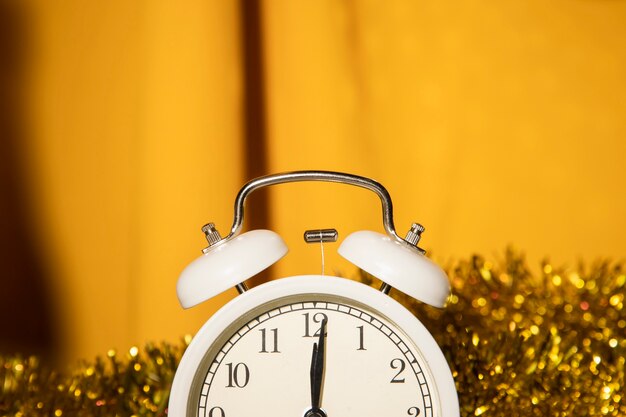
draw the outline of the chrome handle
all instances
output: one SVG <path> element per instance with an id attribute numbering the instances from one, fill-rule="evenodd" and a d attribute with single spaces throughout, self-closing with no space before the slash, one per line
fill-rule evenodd
<path id="1" fill-rule="evenodd" d="M 355 186 L 367 189 L 377 194 L 381 201 L 382 205 L 383 225 L 388 236 L 402 244 L 412 246 L 403 239 L 398 236 L 395 230 L 393 219 L 393 211 L 391 198 L 387 190 L 379 183 L 371 179 L 365 177 L 344 173 L 328 171 L 295 171 L 270 175 L 257 178 L 250 181 L 243 186 L 236 197 L 234 219 L 230 233 L 223 241 L 227 241 L 237 236 L 240 232 L 242 227 L 244 215 L 244 203 L 249 194 L 260 188 L 280 184 L 293 182 L 314 181 L 341 183 Z"/>

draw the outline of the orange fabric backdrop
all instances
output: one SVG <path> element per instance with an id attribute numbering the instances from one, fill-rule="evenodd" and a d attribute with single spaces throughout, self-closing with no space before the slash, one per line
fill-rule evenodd
<path id="1" fill-rule="evenodd" d="M 256 159 L 267 173 L 306 168 L 338 170 L 374 177 L 387 186 L 395 201 L 397 226 L 403 232 L 413 220 L 425 223 L 424 245 L 442 263 L 477 252 L 496 256 L 509 243 L 527 252 L 532 264 L 548 254 L 557 264 L 604 256 L 619 258 L 625 254 L 626 206 L 626 122 L 626 3 L 570 1 L 510 3 L 496 2 L 392 2 L 276 1 L 260 3 L 263 83 L 260 87 L 265 125 L 262 146 L 250 147 L 245 131 L 246 71 L 259 70 L 245 66 L 241 24 L 246 2 L 201 1 L 165 2 L 56 2 L 29 0 L 27 13 L 34 40 L 28 98 L 29 140 L 23 144 L 33 222 L 42 232 L 38 237 L 60 318 L 59 332 L 65 358 L 71 360 L 154 340 L 173 340 L 193 331 L 235 292 L 230 292 L 190 311 L 181 310 L 174 295 L 177 274 L 204 246 L 199 226 L 212 219 L 224 233 L 232 221 L 232 200 Z M 272 276 L 319 272 L 319 249 L 302 243 L 303 229 L 336 226 L 342 238 L 354 229 L 380 229 L 380 212 L 375 195 L 337 185 L 303 184 L 278 187 L 270 191 L 268 225 L 284 237 L 292 252 L 273 269 Z M 354 272 L 350 265 L 340 261 L 329 244 L 326 271 Z"/>

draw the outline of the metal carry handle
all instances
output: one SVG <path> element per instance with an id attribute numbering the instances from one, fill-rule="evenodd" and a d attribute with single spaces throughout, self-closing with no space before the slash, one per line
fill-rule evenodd
<path id="1" fill-rule="evenodd" d="M 344 173 L 328 171 L 294 171 L 284 173 L 269 175 L 257 178 L 250 181 L 243 186 L 236 197 L 234 219 L 230 233 L 223 241 L 227 241 L 237 236 L 240 232 L 242 227 L 244 215 L 244 203 L 249 194 L 260 188 L 280 184 L 293 182 L 314 181 L 340 183 L 352 185 L 370 190 L 379 196 L 382 204 L 383 226 L 388 236 L 400 243 L 405 245 L 414 246 L 398 236 L 395 230 L 393 219 L 393 210 L 391 198 L 387 190 L 379 183 L 371 179 L 365 177 Z"/>

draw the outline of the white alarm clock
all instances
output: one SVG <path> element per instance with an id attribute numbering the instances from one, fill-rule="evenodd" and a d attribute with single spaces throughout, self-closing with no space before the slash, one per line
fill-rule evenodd
<path id="1" fill-rule="evenodd" d="M 170 395 L 168 415 L 172 417 L 388 417 L 398 416 L 459 417 L 458 399 L 450 369 L 438 345 L 422 323 L 388 294 L 391 287 L 432 306 L 443 307 L 449 292 L 448 276 L 416 246 L 423 228 L 415 223 L 404 240 L 395 233 L 391 200 L 386 188 L 371 179 L 343 173 L 320 171 L 299 171 L 261 177 L 246 184 L 236 197 L 234 221 L 229 235 L 222 239 L 212 223 L 203 227 L 210 246 L 182 272 L 177 285 L 178 298 L 184 308 L 189 308 L 235 286 L 241 294 L 225 305 L 203 325 L 187 349 L 176 372 Z M 265 186 L 297 181 L 320 181 L 344 183 L 369 189 L 381 197 L 385 235 L 370 231 L 355 232 L 346 237 L 338 249 L 339 254 L 383 282 L 380 290 L 347 279 L 323 275 L 302 275 L 279 279 L 248 289 L 244 281 L 275 263 L 287 253 L 287 246 L 276 233 L 268 230 L 254 230 L 241 234 L 245 199 L 252 191 Z M 332 229 L 305 232 L 306 241 L 336 240 L 337 233 Z"/>

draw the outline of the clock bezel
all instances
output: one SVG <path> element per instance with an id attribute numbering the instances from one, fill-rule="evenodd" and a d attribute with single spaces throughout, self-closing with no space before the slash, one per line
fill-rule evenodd
<path id="1" fill-rule="evenodd" d="M 182 417 L 187 415 L 192 397 L 191 392 L 197 373 L 210 349 L 221 339 L 225 337 L 227 330 L 240 326 L 236 324 L 253 318 L 260 309 L 271 308 L 282 299 L 315 294 L 326 297 L 337 297 L 354 302 L 355 306 L 360 306 L 368 309 L 392 323 L 409 338 L 418 349 L 424 364 L 432 378 L 432 391 L 436 392 L 439 414 L 434 414 L 443 417 L 459 417 L 459 406 L 454 382 L 447 361 L 432 336 L 418 319 L 399 303 L 387 295 L 361 283 L 338 277 L 315 275 L 302 275 L 271 281 L 256 287 L 233 299 L 212 316 L 200 329 L 183 355 L 174 379 L 170 396 L 168 415 L 175 417 Z"/>

